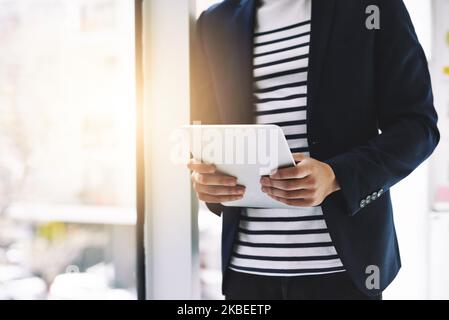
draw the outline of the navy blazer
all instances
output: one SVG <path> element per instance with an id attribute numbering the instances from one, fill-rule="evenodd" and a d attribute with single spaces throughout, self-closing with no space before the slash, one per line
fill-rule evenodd
<path id="1" fill-rule="evenodd" d="M 389 190 L 394 185 L 408 175 L 433 152 L 439 141 L 439 136 L 427 60 L 418 40 L 408 13 L 402 0 L 313 0 L 308 92 L 308 139 L 311 157 L 327 163 L 333 168 L 341 190 L 327 197 L 321 205 L 330 234 L 342 262 L 355 285 L 367 295 L 378 295 L 391 283 L 401 266 Z M 252 69 L 253 32 L 257 0 L 226 0 L 204 12 L 197 23 L 197 42 L 193 62 L 192 120 L 199 120 L 206 124 L 243 124 L 254 123 Z M 241 209 L 209 204 L 210 210 L 223 216 L 222 243 L 222 260 L 224 280 L 233 247 Z M 373 4 L 380 8 L 380 30 L 369 30 L 366 26 L 366 8 Z M 365 284 L 373 269 L 369 266 L 378 266 L 380 273 L 380 288 L 371 289 Z"/>

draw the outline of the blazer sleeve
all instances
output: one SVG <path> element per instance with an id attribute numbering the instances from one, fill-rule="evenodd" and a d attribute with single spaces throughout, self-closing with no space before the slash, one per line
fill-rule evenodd
<path id="1" fill-rule="evenodd" d="M 206 13 L 203 12 L 197 22 L 193 43 L 191 63 L 191 112 L 190 117 L 192 123 L 211 124 L 219 124 L 220 120 L 211 73 L 204 44 L 203 43 L 205 35 L 204 34 L 203 28 Z M 210 211 L 219 216 L 223 213 L 224 206 L 220 204 L 213 204 L 205 203 Z"/>
<path id="2" fill-rule="evenodd" d="M 381 24 L 376 37 L 375 51 L 376 75 L 376 104 L 380 134 L 363 145 L 325 161 L 331 166 L 341 187 L 341 192 L 350 215 L 354 215 L 377 199 L 394 185 L 409 174 L 429 157 L 438 144 L 440 137 L 437 125 L 437 116 L 433 103 L 431 83 L 426 57 L 418 40 L 410 17 L 402 0 L 379 0 Z"/>

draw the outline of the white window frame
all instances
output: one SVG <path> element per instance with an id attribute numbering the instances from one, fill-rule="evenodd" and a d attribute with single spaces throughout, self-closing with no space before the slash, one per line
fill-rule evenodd
<path id="1" fill-rule="evenodd" d="M 177 166 L 170 163 L 170 134 L 179 127 L 190 122 L 190 48 L 192 24 L 195 19 L 194 0 L 144 0 L 143 5 L 143 59 L 144 81 L 143 92 L 145 187 L 145 269 L 146 299 L 199 299 L 200 295 L 197 213 L 197 204 L 192 196 L 189 171 L 183 166 Z"/>

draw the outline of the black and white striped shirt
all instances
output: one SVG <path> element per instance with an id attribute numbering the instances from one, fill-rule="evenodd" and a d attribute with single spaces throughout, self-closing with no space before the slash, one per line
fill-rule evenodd
<path id="1" fill-rule="evenodd" d="M 254 100 L 257 124 L 278 124 L 283 130 L 292 152 L 301 152 L 309 156 L 307 137 L 307 86 L 310 38 L 311 34 L 311 0 L 262 0 L 262 6 L 258 8 L 254 39 L 253 65 L 254 87 Z M 238 237 L 231 260 L 230 268 L 235 271 L 255 274 L 281 276 L 293 276 L 342 272 L 344 268 L 330 237 L 321 207 L 292 209 L 259 209 L 247 208 L 242 215 L 239 227 Z"/>

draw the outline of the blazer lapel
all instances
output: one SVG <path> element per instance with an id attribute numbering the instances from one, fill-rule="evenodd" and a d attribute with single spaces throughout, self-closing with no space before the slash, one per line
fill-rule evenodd
<path id="1" fill-rule="evenodd" d="M 308 117 L 308 122 L 311 123 L 313 116 L 313 111 L 316 106 L 318 97 L 323 64 L 333 23 L 334 14 L 335 0 L 312 0 L 312 13 L 311 36 L 310 56 L 309 63 L 308 86 L 308 106 L 309 110 Z M 309 129 L 308 129 L 310 136 L 314 137 L 313 126 L 309 125 Z"/>
<path id="2" fill-rule="evenodd" d="M 226 122 L 237 124 L 248 124 L 253 123 L 254 117 L 252 96 L 253 78 L 253 60 L 252 56 L 253 46 L 253 37 L 255 14 L 255 8 L 258 0 L 241 0 L 232 18 L 232 50 L 233 76 L 232 91 L 236 96 L 228 99 L 234 103 L 229 105 L 225 113 L 227 117 Z"/>

